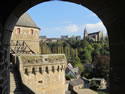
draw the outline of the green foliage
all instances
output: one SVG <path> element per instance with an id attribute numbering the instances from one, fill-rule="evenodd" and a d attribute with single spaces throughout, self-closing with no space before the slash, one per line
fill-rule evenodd
<path id="1" fill-rule="evenodd" d="M 77 63 L 76 62 L 75 67 L 78 67 L 80 71 L 80 73 L 84 72 L 85 68 L 81 63 Z"/>
<path id="2" fill-rule="evenodd" d="M 100 73 L 98 75 L 98 76 L 102 76 L 104 77 L 109 70 L 107 70 L 109 65 L 109 64 L 106 63 L 106 64 L 103 62 L 109 62 L 109 59 L 103 57 L 103 56 L 107 56 L 109 57 L 110 55 L 109 44 L 108 40 L 100 42 L 89 41 L 85 40 L 75 40 L 75 39 L 73 36 L 71 39 L 67 40 L 60 40 L 56 42 L 47 42 L 49 43 L 44 42 L 40 42 L 41 53 L 44 54 L 48 54 L 52 53 L 56 54 L 60 54 L 64 53 L 66 55 L 68 62 L 72 64 L 74 67 L 78 67 L 80 69 L 81 75 L 83 75 L 87 77 L 97 76 L 96 72 Z M 87 69 L 82 65 L 85 63 L 91 64 L 95 62 L 96 63 L 95 66 L 96 64 L 96 69 L 93 70 L 93 73 L 89 73 L 89 71 L 87 71 Z M 103 73 L 103 74 L 101 73 L 102 71 Z M 99 63 L 100 62 L 102 63 Z"/>
<path id="3" fill-rule="evenodd" d="M 66 75 L 66 80 L 74 79 L 75 78 L 71 75 Z"/>
<path id="4" fill-rule="evenodd" d="M 100 56 L 96 58 L 95 65 L 95 72 L 97 77 L 105 77 L 106 79 L 107 75 L 108 73 L 109 75 L 109 68 L 110 60 L 109 56 Z"/>
<path id="5" fill-rule="evenodd" d="M 91 82 L 90 88 L 94 90 L 98 90 L 96 89 L 99 88 L 99 84 L 95 83 L 97 82 L 93 80 Z"/>
<path id="6" fill-rule="evenodd" d="M 86 47 L 84 50 L 83 48 L 83 53 L 82 57 L 84 61 L 84 63 L 90 63 L 92 62 L 92 58 L 91 53 L 89 50 L 88 51 Z M 86 62 L 86 61 L 87 61 L 88 62 Z"/>

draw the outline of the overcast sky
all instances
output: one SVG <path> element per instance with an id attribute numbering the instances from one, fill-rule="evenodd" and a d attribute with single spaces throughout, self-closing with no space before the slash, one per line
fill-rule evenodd
<path id="1" fill-rule="evenodd" d="M 52 37 L 56 38 L 61 36 L 62 35 L 68 35 L 70 38 L 73 35 L 78 36 L 76 35 L 80 35 L 82 38 L 85 26 L 90 34 L 92 32 L 103 31 L 105 35 L 107 32 L 104 25 L 103 24 L 99 18 L 93 12 L 82 6 L 77 4 L 67 2 L 57 1 L 50 1 L 48 2 L 42 3 L 35 6 L 28 10 L 28 13 L 32 18 L 37 25 L 38 26 L 41 28 L 40 33 L 40 35 L 45 35 L 50 38 L 51 37 Z"/>

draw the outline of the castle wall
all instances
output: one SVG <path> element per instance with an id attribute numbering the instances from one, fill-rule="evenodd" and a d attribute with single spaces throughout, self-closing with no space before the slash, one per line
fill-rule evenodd
<path id="1" fill-rule="evenodd" d="M 23 83 L 29 88 L 33 91 L 36 93 L 34 94 L 65 94 L 65 76 L 66 60 L 65 55 L 61 55 L 51 54 L 52 55 L 47 55 L 33 56 L 35 55 L 29 56 L 19 56 L 19 60 L 20 70 L 22 78 Z"/>

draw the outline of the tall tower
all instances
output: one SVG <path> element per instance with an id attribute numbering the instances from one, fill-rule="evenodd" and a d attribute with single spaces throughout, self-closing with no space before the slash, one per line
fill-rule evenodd
<path id="1" fill-rule="evenodd" d="M 88 37 L 88 32 L 85 26 L 84 33 L 84 37 L 82 38 L 87 39 Z"/>

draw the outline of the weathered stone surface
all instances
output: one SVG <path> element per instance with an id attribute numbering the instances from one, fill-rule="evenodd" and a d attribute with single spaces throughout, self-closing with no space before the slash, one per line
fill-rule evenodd
<path id="1" fill-rule="evenodd" d="M 50 54 L 48 55 L 15 55 L 17 61 L 16 64 L 19 64 L 20 68 L 19 66 L 21 76 L 23 83 L 24 84 L 36 94 L 65 94 L 65 70 L 67 63 L 67 62 L 66 58 L 64 54 Z"/>

